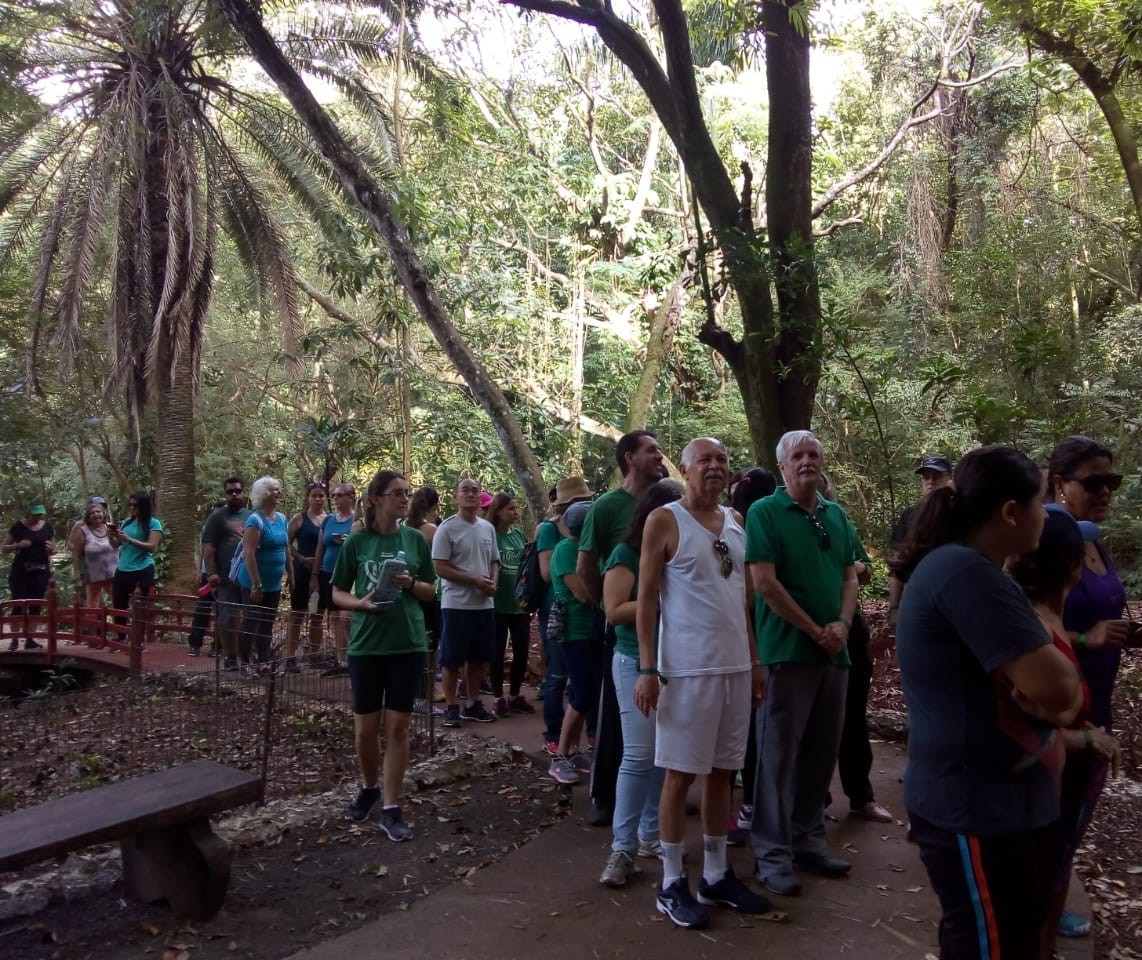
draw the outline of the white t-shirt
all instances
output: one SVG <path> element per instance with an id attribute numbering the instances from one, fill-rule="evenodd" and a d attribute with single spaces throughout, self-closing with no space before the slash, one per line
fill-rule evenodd
<path id="1" fill-rule="evenodd" d="M 447 561 L 464 573 L 490 577 L 492 563 L 500 560 L 495 528 L 489 522 L 477 517 L 470 523 L 457 514 L 448 518 L 440 524 L 432 540 L 431 559 Z M 486 595 L 477 588 L 442 578 L 441 609 L 481 610 L 494 608 L 494 597 Z"/>

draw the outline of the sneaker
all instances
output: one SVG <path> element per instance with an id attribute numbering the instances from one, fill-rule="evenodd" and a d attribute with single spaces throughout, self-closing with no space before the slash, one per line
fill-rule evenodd
<path id="1" fill-rule="evenodd" d="M 580 778 L 571 762 L 567 757 L 561 756 L 555 756 L 552 760 L 549 769 L 549 775 L 559 783 L 568 785 L 578 783 Z"/>
<path id="2" fill-rule="evenodd" d="M 620 888 L 625 886 L 629 878 L 639 871 L 633 858 L 629 853 L 622 851 L 613 851 L 610 855 L 598 882 L 606 886 L 614 888 Z"/>
<path id="3" fill-rule="evenodd" d="M 659 887 L 656 906 L 659 912 L 665 914 L 675 925 L 688 929 L 705 929 L 709 923 L 709 915 L 694 898 L 689 889 L 687 877 L 683 875 L 666 888 Z"/>
<path id="4" fill-rule="evenodd" d="M 752 829 L 753 815 L 753 806 L 744 804 L 740 808 L 737 817 L 736 826 L 740 829 L 748 831 Z"/>
<path id="5" fill-rule="evenodd" d="M 511 711 L 517 713 L 532 714 L 536 713 L 535 707 L 531 704 L 521 695 L 517 694 L 508 700 L 508 705 Z"/>
<path id="6" fill-rule="evenodd" d="M 14 639 L 9 643 L 8 652 L 16 652 L 18 649 L 18 640 Z"/>
<path id="7" fill-rule="evenodd" d="M 511 709 L 506 698 L 500 697 L 495 700 L 494 707 L 494 715 L 498 718 L 504 718 L 511 715 Z"/>
<path id="8" fill-rule="evenodd" d="M 479 722 L 483 723 L 494 722 L 495 716 L 486 710 L 482 702 L 478 700 L 460 709 L 460 717 L 462 720 Z"/>
<path id="9" fill-rule="evenodd" d="M 187 650 L 187 655 L 191 657 L 198 657 L 202 656 L 201 648 L 192 647 Z"/>
<path id="10" fill-rule="evenodd" d="M 549 757 L 553 758 L 559 756 L 559 744 L 558 740 L 550 740 L 544 739 L 544 753 Z"/>
<path id="11" fill-rule="evenodd" d="M 772 907 L 771 903 L 764 897 L 750 889 L 744 882 L 738 879 L 731 868 L 727 867 L 726 873 L 717 883 L 708 884 L 704 878 L 699 883 L 697 900 L 703 904 L 728 906 L 741 913 L 752 914 L 760 914 L 768 912 Z"/>
<path id="12" fill-rule="evenodd" d="M 461 714 L 459 704 L 445 705 L 443 716 L 441 723 L 442 727 L 459 727 L 461 724 Z"/>
<path id="13" fill-rule="evenodd" d="M 223 663 L 223 672 L 236 672 L 239 670 L 237 659 L 233 657 L 225 657 Z"/>
<path id="14" fill-rule="evenodd" d="M 480 681 L 480 693 L 489 696 L 494 696 L 494 693 L 490 679 L 486 677 Z"/>
<path id="15" fill-rule="evenodd" d="M 466 682 L 467 681 L 461 680 L 457 683 L 456 695 L 458 699 L 464 700 L 468 698 L 468 694 Z"/>
<path id="16" fill-rule="evenodd" d="M 25 650 L 41 649 L 43 645 L 30 638 L 25 640 Z M 143 648 L 145 650 L 145 644 Z"/>
<path id="17" fill-rule="evenodd" d="M 663 856 L 663 851 L 660 839 L 656 839 L 650 840 L 640 840 L 637 855 L 644 858 L 656 858 L 661 860 Z"/>
<path id="18" fill-rule="evenodd" d="M 727 831 L 726 840 L 728 847 L 744 847 L 749 837 L 749 831 L 735 826 L 730 826 Z"/>
<path id="19" fill-rule="evenodd" d="M 403 820 L 399 807 L 382 809 L 377 821 L 378 828 L 386 834 L 392 842 L 401 842 L 412 838 L 412 830 Z"/>
<path id="20" fill-rule="evenodd" d="M 302 672 L 297 662 L 296 658 L 287 658 L 283 663 L 281 670 L 281 674 L 299 674 Z"/>
<path id="21" fill-rule="evenodd" d="M 576 750 L 569 758 L 574 769 L 577 773 L 582 774 L 589 775 L 591 771 L 591 763 L 589 758 L 582 753 Z"/>
<path id="22" fill-rule="evenodd" d="M 321 672 L 321 677 L 326 678 L 348 675 L 348 665 L 337 662 L 335 665 Z"/>
<path id="23" fill-rule="evenodd" d="M 374 807 L 381 797 L 381 791 L 379 787 L 370 788 L 362 787 L 353 803 L 345 811 L 345 819 L 357 822 L 365 821 Z"/>
<path id="24" fill-rule="evenodd" d="M 432 716 L 443 716 L 445 710 L 430 705 L 426 699 L 422 698 L 415 698 L 412 712 L 417 715 L 423 716 L 427 716 L 431 713 Z"/>

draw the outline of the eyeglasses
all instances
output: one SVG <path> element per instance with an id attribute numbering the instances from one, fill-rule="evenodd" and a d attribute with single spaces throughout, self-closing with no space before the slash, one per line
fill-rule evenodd
<path id="1" fill-rule="evenodd" d="M 354 490 L 343 490 L 341 491 L 335 491 L 333 494 L 334 497 L 339 497 L 348 496 L 352 497 L 356 495 Z"/>
<path id="2" fill-rule="evenodd" d="M 807 513 L 806 516 L 810 523 L 815 529 L 818 535 L 819 546 L 823 550 L 828 550 L 831 546 L 831 538 L 829 533 L 820 520 L 816 515 Z"/>
<path id="3" fill-rule="evenodd" d="M 1082 478 L 1070 477 L 1064 479 L 1077 483 L 1083 488 L 1085 492 L 1092 495 L 1101 492 L 1104 487 L 1110 492 L 1115 492 L 1121 487 L 1124 475 L 1116 473 L 1103 473 L 1099 474 L 1092 474 Z"/>
<path id="4" fill-rule="evenodd" d="M 717 538 L 713 543 L 713 549 L 720 559 L 721 571 L 722 576 L 727 579 L 732 575 L 734 568 L 733 560 L 730 554 L 730 548 L 727 542 L 721 538 Z"/>
<path id="5" fill-rule="evenodd" d="M 387 497 L 393 497 L 407 500 L 411 494 L 409 490 L 405 489 L 399 489 L 385 492 L 380 496 Z"/>

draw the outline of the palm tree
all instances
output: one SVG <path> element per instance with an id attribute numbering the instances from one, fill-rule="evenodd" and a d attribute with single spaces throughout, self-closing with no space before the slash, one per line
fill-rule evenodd
<path id="1" fill-rule="evenodd" d="M 212 294 L 215 257 L 220 234 L 230 238 L 249 270 L 265 310 L 280 321 L 287 358 L 300 337 L 298 286 L 285 231 L 276 214 L 287 199 L 330 236 L 346 236 L 343 211 L 327 191 L 334 178 L 292 113 L 269 91 L 243 89 L 228 74 L 239 43 L 210 0 L 28 0 L 0 3 L 0 96 L 7 109 L 0 126 L 0 268 L 25 258 L 31 273 L 31 384 L 38 356 L 50 346 L 69 372 L 85 340 L 85 308 L 94 299 L 104 299 L 113 366 L 108 387 L 123 391 L 137 447 L 142 442 L 144 409 L 153 402 L 158 453 L 158 510 L 167 525 L 173 580 L 185 589 L 194 579 L 193 549 L 197 537 L 194 415 L 201 345 Z M 369 23 L 291 33 L 290 48 L 307 70 L 333 78 L 355 108 L 372 114 L 372 132 L 385 128 L 385 110 L 364 81 L 360 62 L 387 56 L 383 24 Z M 386 156 L 363 145 L 362 154 L 383 165 Z"/>

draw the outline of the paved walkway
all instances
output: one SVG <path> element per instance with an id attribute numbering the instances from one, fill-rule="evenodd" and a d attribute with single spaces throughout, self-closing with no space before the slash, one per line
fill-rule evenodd
<path id="1" fill-rule="evenodd" d="M 533 960 L 574 960 L 629 957 L 680 960 L 736 955 L 782 958 L 877 960 L 935 957 L 938 908 L 915 847 L 906 842 L 904 823 L 872 824 L 846 817 L 843 803 L 832 808 L 842 819 L 828 824 L 832 851 L 854 861 L 852 876 L 840 881 L 803 876 L 804 891 L 798 898 L 772 898 L 789 919 L 783 924 L 760 921 L 715 908 L 711 927 L 703 933 L 678 929 L 654 910 L 654 887 L 661 875 L 657 861 L 642 861 L 646 871 L 622 891 L 601 887 L 597 879 L 609 851 L 610 830 L 588 827 L 583 819 L 588 803 L 585 787 L 575 787 L 572 815 L 500 861 L 472 876 L 358 930 L 295 955 L 294 960 L 354 960 L 383 953 L 386 960 L 420 960 L 427 954 L 458 960 Z M 879 800 L 899 815 L 903 810 L 899 781 L 905 763 L 902 745 L 874 744 L 873 782 Z M 534 717 L 516 717 L 493 724 L 466 726 L 533 750 L 541 726 Z M 701 864 L 699 823 L 690 817 L 687 836 L 688 862 Z M 739 876 L 752 875 L 752 860 L 747 847 L 730 850 L 730 860 Z M 1090 940 L 1063 945 L 1066 960 L 1084 960 L 1092 955 Z M 1077 885 L 1072 891 L 1072 906 L 1089 916 L 1089 904 Z"/>

